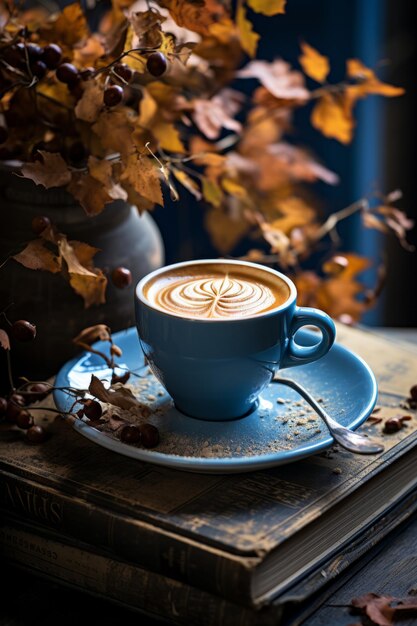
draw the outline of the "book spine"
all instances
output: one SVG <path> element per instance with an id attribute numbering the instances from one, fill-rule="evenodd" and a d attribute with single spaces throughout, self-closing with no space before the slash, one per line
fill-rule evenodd
<path id="1" fill-rule="evenodd" d="M 0 555 L 9 562 L 59 583 L 123 604 L 127 608 L 139 610 L 153 617 L 166 619 L 176 624 L 190 626 L 268 626 L 277 623 L 281 608 L 267 609 L 257 611 L 248 609 L 206 592 L 169 578 L 112 558 L 106 555 L 91 551 L 91 545 L 68 543 L 56 533 L 48 537 L 32 526 L 18 523 L 4 517 L 0 524 Z"/>
<path id="2" fill-rule="evenodd" d="M 55 530 L 74 539 L 109 551 L 115 556 L 155 572 L 247 605 L 251 605 L 250 582 L 251 569 L 259 559 L 244 558 L 220 551 L 213 547 L 200 544 L 185 536 L 175 534 L 164 529 L 98 506 L 74 496 L 68 496 L 50 487 L 7 472 L 1 472 L 0 477 L 0 511 L 26 521 L 37 524 L 41 528 Z"/>

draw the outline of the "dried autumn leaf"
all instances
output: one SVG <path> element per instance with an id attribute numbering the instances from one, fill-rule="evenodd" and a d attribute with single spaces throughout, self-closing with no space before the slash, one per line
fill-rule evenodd
<path id="1" fill-rule="evenodd" d="M 103 148 L 108 153 L 120 153 L 123 159 L 127 159 L 135 148 L 133 140 L 134 122 L 131 118 L 131 114 L 129 110 L 119 106 L 117 110 L 111 111 L 103 111 L 99 116 L 97 121 L 92 128 Z"/>
<path id="2" fill-rule="evenodd" d="M 80 343 L 90 345 L 97 341 L 111 341 L 111 332 L 109 327 L 103 324 L 99 324 L 83 329 L 72 341 L 76 344 Z"/>
<path id="3" fill-rule="evenodd" d="M 151 131 L 153 135 L 158 142 L 160 147 L 164 150 L 182 154 L 186 152 L 184 145 L 181 140 L 179 130 L 171 123 L 160 120 L 151 125 Z"/>
<path id="4" fill-rule="evenodd" d="M 76 293 L 80 295 L 84 300 L 85 309 L 96 304 L 101 304 L 105 302 L 105 292 L 107 280 L 103 273 L 98 269 L 91 270 L 84 267 L 80 262 L 77 257 L 74 249 L 64 236 L 58 243 L 60 252 L 67 265 L 70 284 Z"/>
<path id="5" fill-rule="evenodd" d="M 135 51 L 125 55 L 122 61 L 134 70 L 141 74 L 143 74 L 146 70 L 146 58 L 139 53 Z M 138 47 L 138 38 L 133 29 L 130 22 L 128 26 L 123 52 L 125 53 Z"/>
<path id="6" fill-rule="evenodd" d="M 254 31 L 252 22 L 247 19 L 246 10 L 242 3 L 239 3 L 236 13 L 236 24 L 238 31 L 241 44 L 243 49 L 249 56 L 254 57 L 256 54 L 258 43 L 260 35 Z"/>
<path id="7" fill-rule="evenodd" d="M 340 94 L 324 93 L 313 108 L 311 116 L 311 122 L 314 127 L 319 130 L 327 137 L 336 139 L 342 143 L 347 144 L 351 142 L 353 135 L 353 131 L 355 124 L 352 113 L 352 103 L 350 99 L 346 97 L 346 94 Z"/>
<path id="8" fill-rule="evenodd" d="M 236 73 L 238 78 L 257 78 L 266 89 L 276 98 L 280 99 L 299 100 L 303 101 L 308 100 L 310 96 L 308 91 L 304 85 L 304 76 L 299 72 L 291 69 L 289 64 L 281 60 L 276 60 L 270 63 L 266 61 L 260 61 L 256 60 L 251 62 L 245 67 Z"/>
<path id="9" fill-rule="evenodd" d="M 373 71 L 365 66 L 359 59 L 349 59 L 347 62 L 347 76 L 360 82 L 356 85 L 352 85 L 347 88 L 349 95 L 354 99 L 365 97 L 369 94 L 377 94 L 389 97 L 395 97 L 404 94 L 405 90 L 402 88 L 387 84 L 379 80 Z"/>
<path id="10" fill-rule="evenodd" d="M 98 215 L 104 208 L 105 204 L 112 201 L 111 197 L 100 181 L 90 175 L 77 172 L 73 172 L 72 179 L 68 186 L 68 190 L 78 201 L 88 215 Z"/>
<path id="11" fill-rule="evenodd" d="M 113 180 L 113 167 L 110 161 L 105 159 L 99 159 L 91 155 L 89 156 L 88 163 L 88 168 L 90 176 L 91 176 L 102 184 L 105 191 L 111 199 L 116 200 L 116 199 L 127 200 L 127 191 Z"/>
<path id="12" fill-rule="evenodd" d="M 160 5 L 168 9 L 171 16 L 178 25 L 205 36 L 209 36 L 211 32 L 211 28 L 221 23 L 227 27 L 231 27 L 232 23 L 230 19 L 230 4 L 228 1 L 214 0 L 200 0 L 197 2 L 194 0 L 161 0 Z"/>
<path id="13" fill-rule="evenodd" d="M 219 185 L 210 179 L 203 176 L 202 183 L 202 187 L 203 197 L 207 202 L 215 207 L 219 207 L 221 205 L 223 198 L 223 193 Z"/>
<path id="14" fill-rule="evenodd" d="M 108 403 L 123 409 L 131 411 L 135 409 L 140 410 L 143 406 L 135 397 L 130 390 L 124 387 L 106 389 L 103 383 L 94 375 L 92 375 L 89 387 L 89 392 L 100 401 Z"/>
<path id="15" fill-rule="evenodd" d="M 44 270 L 53 273 L 61 272 L 61 259 L 45 246 L 45 242 L 40 239 L 35 239 L 27 244 L 23 251 L 11 257 L 28 269 L 37 270 Z"/>
<path id="16" fill-rule="evenodd" d="M 10 342 L 9 337 L 5 330 L 1 329 L 0 330 L 0 347 L 5 350 L 10 350 Z"/>
<path id="17" fill-rule="evenodd" d="M 58 16 L 52 23 L 47 25 L 43 34 L 50 41 L 66 45 L 67 47 L 72 48 L 81 41 L 87 39 L 90 33 L 86 19 L 79 2 L 75 2 L 66 6 L 59 12 Z"/>
<path id="18" fill-rule="evenodd" d="M 380 596 L 374 593 L 369 593 L 360 597 L 352 599 L 351 604 L 353 607 L 361 609 L 371 619 L 373 623 L 379 626 L 393 626 L 394 610 L 389 604 L 395 599 L 391 596 Z"/>
<path id="19" fill-rule="evenodd" d="M 318 82 L 322 83 L 326 80 L 330 70 L 329 58 L 321 54 L 314 48 L 305 42 L 301 42 L 302 55 L 298 58 L 305 74 Z"/>
<path id="20" fill-rule="evenodd" d="M 210 236 L 212 242 L 216 248 L 221 254 L 225 254 L 231 251 L 243 236 L 249 231 L 250 225 L 240 214 L 235 216 L 231 213 L 214 207 L 206 213 L 205 220 L 205 224 Z"/>
<path id="21" fill-rule="evenodd" d="M 382 220 L 377 218 L 374 214 L 368 211 L 364 211 L 362 214 L 362 219 L 363 225 L 367 228 L 379 230 L 385 234 L 389 232 L 389 230 L 387 226 Z"/>
<path id="22" fill-rule="evenodd" d="M 192 117 L 195 123 L 200 130 L 207 138 L 212 140 L 218 138 L 222 128 L 234 131 L 238 133 L 241 129 L 241 124 L 234 117 L 239 110 L 242 102 L 242 95 L 231 89 L 225 89 L 209 100 L 198 99 L 193 100 L 192 105 L 193 110 Z"/>
<path id="23" fill-rule="evenodd" d="M 171 170 L 174 177 L 198 200 L 202 199 L 202 194 L 199 187 L 195 181 L 184 171 L 174 167 L 172 167 Z"/>
<path id="24" fill-rule="evenodd" d="M 260 13 L 267 16 L 272 16 L 278 14 L 285 14 L 285 7 L 287 0 L 248 0 L 247 4 L 250 8 L 256 12 Z"/>
<path id="25" fill-rule="evenodd" d="M 385 224 L 398 238 L 402 246 L 409 251 L 413 251 L 415 247 L 408 243 L 406 239 L 407 231 L 414 227 L 414 221 L 408 218 L 406 214 L 401 210 L 391 206 L 381 206 L 377 208 L 377 212 L 382 215 Z"/>
<path id="26" fill-rule="evenodd" d="M 100 84 L 99 84 L 94 80 L 90 80 L 83 83 L 83 94 L 76 104 L 74 111 L 77 118 L 90 123 L 95 122 L 97 119 L 99 114 L 103 107 L 103 90 Z"/>
<path id="27" fill-rule="evenodd" d="M 155 9 L 153 10 L 135 12 L 130 15 L 129 20 L 138 39 L 138 43 L 140 47 L 159 48 L 162 42 L 161 23 L 167 18 Z"/>
<path id="28" fill-rule="evenodd" d="M 94 66 L 98 59 L 104 55 L 106 51 L 100 38 L 94 34 L 87 39 L 83 46 L 75 48 L 73 52 L 73 63 L 78 67 L 89 67 Z"/>
<path id="29" fill-rule="evenodd" d="M 37 185 L 41 185 L 46 188 L 59 187 L 68 184 L 71 179 L 71 173 L 63 157 L 58 153 L 53 153 L 40 150 L 38 152 L 42 158 L 42 162 L 38 161 L 24 164 L 21 169 L 21 173 L 23 177 L 31 179 Z"/>
<path id="30" fill-rule="evenodd" d="M 128 181 L 139 194 L 148 200 L 163 206 L 163 201 L 160 178 L 157 170 L 151 158 L 141 156 L 136 154 L 132 154 L 128 158 L 125 169 L 122 174 L 121 178 Z"/>

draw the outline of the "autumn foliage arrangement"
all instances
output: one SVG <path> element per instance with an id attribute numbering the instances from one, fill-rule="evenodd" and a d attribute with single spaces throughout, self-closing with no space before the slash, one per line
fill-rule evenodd
<path id="1" fill-rule="evenodd" d="M 370 262 L 353 254 L 338 254 L 337 222 L 358 211 L 364 227 L 394 233 L 406 248 L 406 232 L 413 224 L 396 205 L 401 193 L 367 197 L 322 219 L 306 187 L 319 180 L 331 185 L 338 183 L 338 176 L 316 160 L 309 151 L 290 142 L 294 110 L 309 106 L 312 126 L 327 137 L 348 145 L 355 130 L 354 109 L 358 101 L 372 95 L 401 96 L 403 89 L 382 82 L 373 71 L 355 58 L 346 61 L 346 73 L 338 83 L 329 83 L 330 59 L 302 41 L 298 69 L 279 58 L 269 62 L 255 59 L 259 36 L 249 18 L 256 12 L 284 21 L 286 0 L 239 0 L 234 8 L 227 0 L 160 0 L 134 4 L 129 0 L 113 0 L 111 10 L 102 18 L 97 32 L 91 33 L 79 2 L 71 4 L 55 15 L 46 15 L 43 9 L 22 11 L 10 0 L 0 10 L 0 160 L 21 162 L 15 172 L 46 188 L 65 187 L 91 217 L 101 212 L 106 204 L 118 199 L 132 202 L 141 212 L 188 192 L 206 204 L 206 226 L 220 255 L 230 254 L 243 236 L 254 242 L 245 259 L 275 264 L 296 280 L 301 304 L 315 305 L 346 321 L 356 321 L 374 301 L 382 283 L 368 291 L 356 277 Z M 104 302 L 107 277 L 94 264 L 95 249 L 83 242 L 70 241 L 49 222 L 40 220 L 33 228 L 37 236 L 14 255 L 14 259 L 28 268 L 62 273 L 88 306 Z M 302 270 L 310 255 L 322 250 L 324 255 L 316 272 Z M 249 79 L 256 79 L 257 87 L 249 98 L 238 89 Z"/>

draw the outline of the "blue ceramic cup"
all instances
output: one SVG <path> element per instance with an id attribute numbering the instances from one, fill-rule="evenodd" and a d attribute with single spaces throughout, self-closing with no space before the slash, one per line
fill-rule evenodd
<path id="1" fill-rule="evenodd" d="M 262 391 L 270 382 L 278 369 L 301 365 L 317 360 L 328 352 L 335 340 L 335 326 L 330 317 L 321 310 L 296 306 L 296 287 L 288 277 L 272 269 L 248 262 L 218 259 L 183 262 L 164 267 L 145 276 L 137 285 L 135 301 L 137 326 L 141 345 L 153 372 L 169 393 L 180 411 L 192 417 L 215 421 L 234 419 L 246 415 L 256 407 L 257 400 Z M 231 270 L 251 272 L 250 268 L 268 273 L 268 280 L 285 281 L 290 295 L 283 304 L 254 316 L 207 319 L 188 317 L 163 310 L 148 300 L 146 287 L 156 278 L 177 269 L 204 264 L 210 272 L 210 264 L 232 265 Z M 321 337 L 316 345 L 306 347 L 297 345 L 294 335 L 304 325 L 313 325 L 320 329 Z"/>

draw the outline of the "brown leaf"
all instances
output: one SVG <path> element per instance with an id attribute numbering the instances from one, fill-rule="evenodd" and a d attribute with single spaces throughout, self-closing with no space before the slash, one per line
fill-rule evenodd
<path id="1" fill-rule="evenodd" d="M 125 169 L 122 174 L 121 178 L 127 180 L 139 194 L 148 200 L 163 206 L 163 200 L 160 179 L 157 168 L 154 164 L 153 159 L 135 154 L 128 158 Z"/>
<path id="2" fill-rule="evenodd" d="M 77 118 L 90 123 L 95 122 L 97 119 L 99 114 L 103 107 L 103 90 L 100 84 L 99 85 L 94 79 L 83 82 L 83 93 L 76 106 L 74 110 Z"/>
<path id="3" fill-rule="evenodd" d="M 239 133 L 241 129 L 241 124 L 232 117 L 240 110 L 242 99 L 242 95 L 231 89 L 225 89 L 209 100 L 197 99 L 192 101 L 193 112 L 192 117 L 195 123 L 202 133 L 209 139 L 213 140 L 219 138 L 222 127 Z"/>
<path id="4" fill-rule="evenodd" d="M 111 388 L 106 390 L 103 383 L 96 376 L 92 375 L 89 387 L 89 392 L 97 399 L 123 409 L 131 411 L 133 409 L 141 409 L 143 405 L 137 400 L 130 390 L 125 387 L 121 386 L 116 389 Z"/>
<path id="5" fill-rule="evenodd" d="M 371 619 L 373 623 L 379 626 L 392 626 L 394 615 L 394 609 L 390 607 L 390 604 L 394 598 L 390 596 L 380 596 L 374 593 L 369 593 L 360 597 L 351 599 L 351 605 L 356 608 L 360 609 Z"/>
<path id="6" fill-rule="evenodd" d="M 399 209 L 391 206 L 380 206 L 377 210 L 378 213 L 383 216 L 385 224 L 398 238 L 401 244 L 406 250 L 413 251 L 415 247 L 408 243 L 406 239 L 407 231 L 414 227 L 414 221 L 407 217 L 406 213 Z"/>
<path id="7" fill-rule="evenodd" d="M 100 181 L 90 175 L 77 172 L 73 172 L 71 183 L 68 186 L 68 190 L 78 201 L 88 215 L 96 215 L 102 211 L 106 203 L 113 201 L 106 189 Z"/>
<path id="8" fill-rule="evenodd" d="M 213 26 L 223 24 L 230 29 L 233 25 L 230 18 L 230 4 L 228 1 L 214 0 L 200 0 L 197 2 L 194 0 L 161 0 L 160 5 L 168 9 L 171 16 L 179 26 L 182 26 L 192 31 L 199 33 L 204 36 L 210 35 Z"/>
<path id="9" fill-rule="evenodd" d="M 81 343 L 90 345 L 97 341 L 111 341 L 111 332 L 109 327 L 103 324 L 98 324 L 93 326 L 85 328 L 73 339 L 73 343 L 77 344 Z"/>
<path id="10" fill-rule="evenodd" d="M 85 40 L 89 35 L 89 29 L 86 19 L 79 2 L 75 2 L 66 6 L 57 14 L 57 18 L 50 24 L 46 25 L 43 35 L 47 37 L 49 41 L 56 43 L 63 44 L 71 48 L 81 41 Z"/>
<path id="11" fill-rule="evenodd" d="M 123 159 L 127 159 L 134 150 L 135 146 L 133 141 L 134 123 L 131 117 L 131 112 L 127 109 L 119 106 L 117 110 L 103 111 L 94 125 L 93 130 L 99 139 L 102 146 L 107 153 L 111 153 L 115 152 L 121 154 Z"/>
<path id="12" fill-rule="evenodd" d="M 255 57 L 260 36 L 260 35 L 253 30 L 253 25 L 251 21 L 247 19 L 246 9 L 242 3 L 239 2 L 236 13 L 236 24 L 238 31 L 241 44 L 244 51 L 251 57 Z"/>
<path id="13" fill-rule="evenodd" d="M 40 239 L 35 239 L 27 244 L 23 251 L 13 256 L 15 260 L 29 269 L 36 270 L 43 270 L 55 273 L 61 271 L 61 259 L 45 246 L 45 242 Z"/>
<path id="14" fill-rule="evenodd" d="M 35 184 L 44 186 L 46 188 L 59 187 L 68 184 L 71 179 L 71 173 L 65 161 L 59 153 L 53 153 L 40 150 L 37 152 L 42 156 L 42 161 L 38 161 L 24 164 L 21 169 L 21 173 L 23 177 L 31 179 Z"/>
<path id="15" fill-rule="evenodd" d="M 260 13 L 267 16 L 272 16 L 278 14 L 284 14 L 285 10 L 286 0 L 248 0 L 247 4 L 250 8 L 256 12 Z"/>
<path id="16" fill-rule="evenodd" d="M 127 200 L 127 192 L 118 184 L 113 180 L 113 167 L 110 161 L 103 159 L 99 159 L 91 155 L 89 156 L 88 163 L 89 175 L 91 176 L 102 184 L 105 191 L 111 199 L 115 200 L 118 199 Z"/>
<path id="17" fill-rule="evenodd" d="M 73 246 L 67 240 L 63 236 L 59 242 L 59 249 L 61 254 L 67 265 L 70 283 L 75 292 L 84 299 L 85 309 L 95 304 L 100 304 L 105 302 L 105 292 L 107 280 L 101 270 L 94 268 L 93 270 L 85 268 L 80 262 L 77 257 Z"/>
<path id="18" fill-rule="evenodd" d="M 5 330 L 4 330 L 0 328 L 0 347 L 5 350 L 10 350 L 10 342 L 9 337 Z"/>
<path id="19" fill-rule="evenodd" d="M 311 46 L 305 42 L 301 42 L 302 55 L 298 58 L 305 74 L 316 81 L 322 83 L 326 80 L 330 70 L 329 58 L 321 54 Z"/>
<path id="20" fill-rule="evenodd" d="M 138 39 L 139 47 L 159 48 L 162 42 L 161 24 L 166 18 L 155 9 L 146 11 L 131 13 L 129 20 Z"/>
<path id="21" fill-rule="evenodd" d="M 374 214 L 368 211 L 362 211 L 362 220 L 363 224 L 366 228 L 375 229 L 386 234 L 389 230 L 386 224 L 382 220 L 377 218 Z"/>
<path id="22" fill-rule="evenodd" d="M 309 93 L 304 85 L 304 76 L 299 72 L 291 69 L 289 64 L 281 60 L 276 60 L 270 63 L 266 61 L 260 61 L 256 60 L 251 62 L 236 74 L 238 78 L 257 78 L 266 89 L 276 98 L 280 99 L 299 100 L 304 101 L 309 99 Z"/>
<path id="23" fill-rule="evenodd" d="M 347 144 L 351 142 L 353 135 L 353 131 L 355 124 L 352 113 L 352 101 L 344 94 L 339 94 L 323 93 L 317 103 L 314 107 L 311 116 L 311 122 L 314 127 L 319 130 L 327 137 L 336 139 L 342 143 Z"/>
<path id="24" fill-rule="evenodd" d="M 371 69 L 366 67 L 362 62 L 357 59 L 349 59 L 347 62 L 347 76 L 360 82 L 356 85 L 348 86 L 348 93 L 354 100 L 365 97 L 369 94 L 377 94 L 389 97 L 395 97 L 404 94 L 405 90 L 402 88 L 390 85 L 379 80 Z"/>
<path id="25" fill-rule="evenodd" d="M 106 51 L 102 42 L 99 36 L 93 33 L 86 41 L 83 46 L 74 48 L 73 53 L 73 63 L 78 67 L 90 67 L 95 65 L 98 59 L 104 55 Z"/>
<path id="26" fill-rule="evenodd" d="M 225 254 L 231 251 L 238 242 L 248 231 L 250 227 L 249 223 L 240 215 L 236 215 L 214 207 L 206 213 L 205 220 L 205 224 L 214 245 L 221 254 Z"/>

